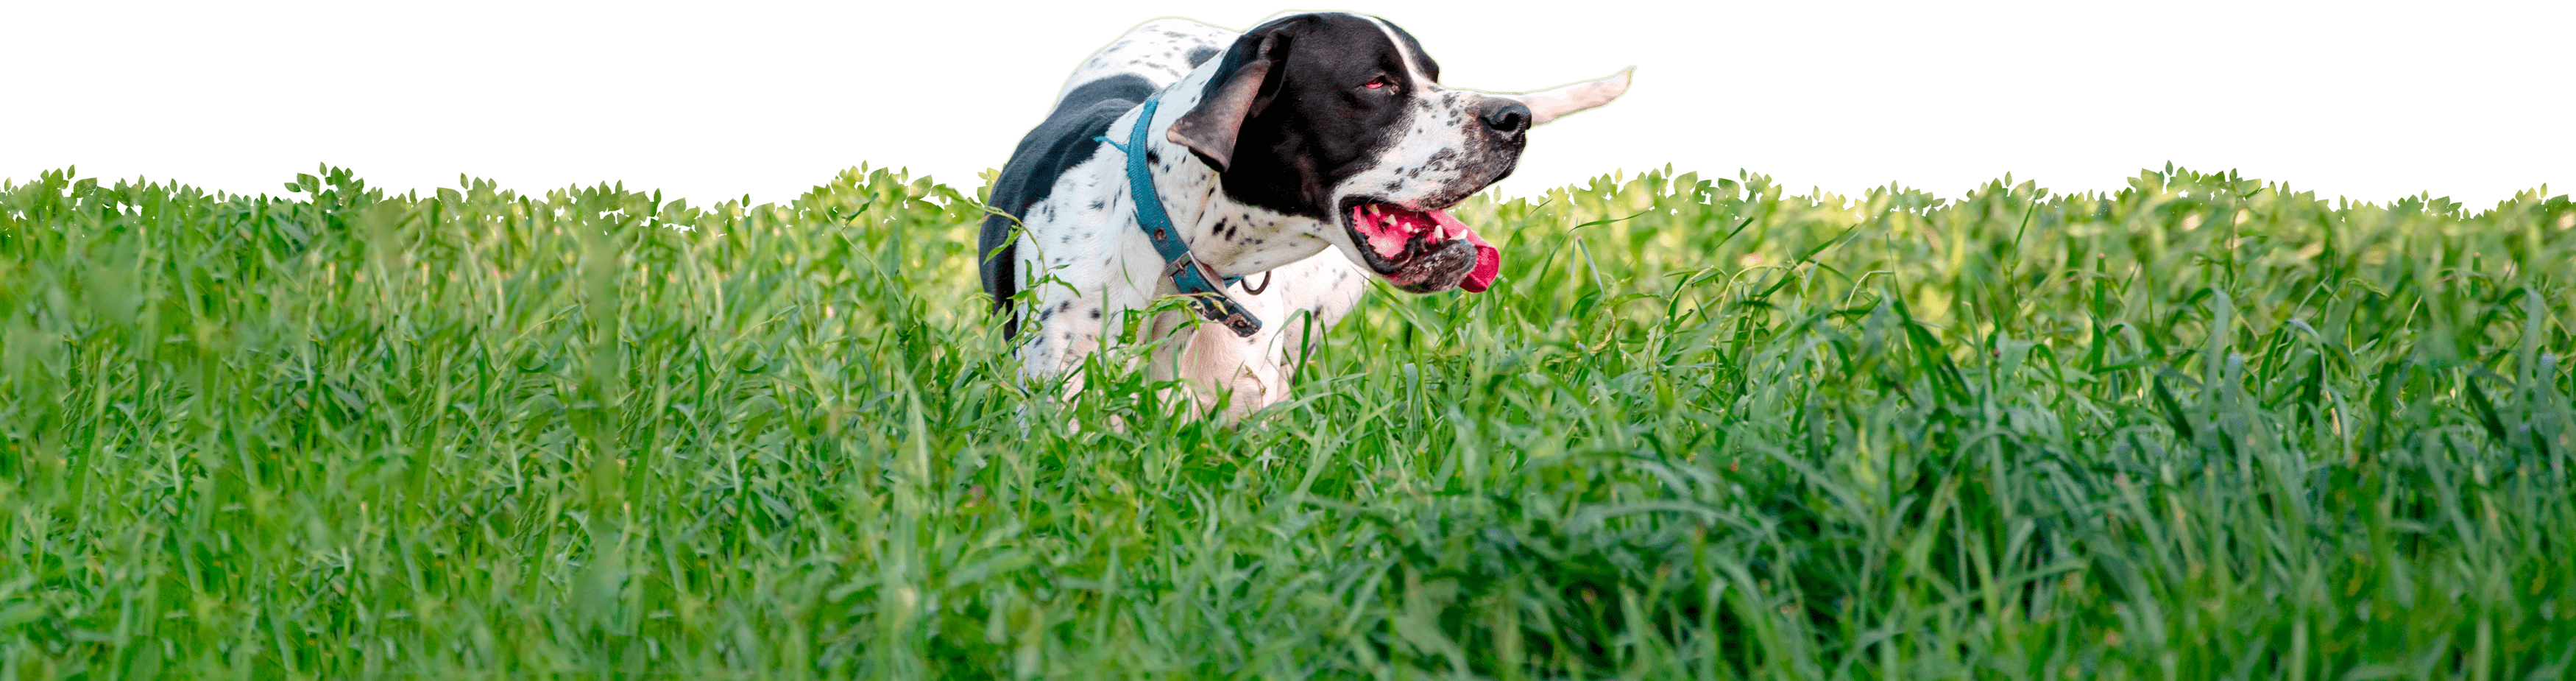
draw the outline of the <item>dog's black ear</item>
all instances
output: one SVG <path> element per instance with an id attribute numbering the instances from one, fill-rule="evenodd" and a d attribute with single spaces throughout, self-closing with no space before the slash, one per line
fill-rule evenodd
<path id="1" fill-rule="evenodd" d="M 1289 48 L 1288 21 L 1261 27 L 1238 38 L 1223 59 L 1197 105 L 1167 128 L 1167 140 L 1190 148 L 1201 160 L 1222 173 L 1230 164 L 1243 122 L 1258 114 L 1276 97 L 1281 74 L 1277 72 Z"/>

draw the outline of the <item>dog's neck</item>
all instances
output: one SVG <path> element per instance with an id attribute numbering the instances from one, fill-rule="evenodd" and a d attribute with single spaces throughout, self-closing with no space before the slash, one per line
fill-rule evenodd
<path id="1" fill-rule="evenodd" d="M 1183 145 L 1169 141 L 1164 132 L 1172 123 L 1197 105 L 1215 65 L 1211 62 L 1159 93 L 1156 120 L 1137 123 L 1151 126 L 1146 134 L 1154 192 L 1188 244 L 1193 257 L 1222 277 L 1246 277 L 1310 257 L 1330 245 L 1313 235 L 1320 232 L 1320 221 L 1220 199 L 1222 176 Z M 1133 202 L 1141 192 L 1119 192 Z M 1131 129 L 1120 125 L 1112 132 L 1125 133 Z M 1126 183 L 1123 172 L 1116 182 Z"/>

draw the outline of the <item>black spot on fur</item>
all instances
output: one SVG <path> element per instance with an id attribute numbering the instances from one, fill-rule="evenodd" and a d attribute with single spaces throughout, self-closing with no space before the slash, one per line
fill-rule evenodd
<path id="1" fill-rule="evenodd" d="M 1427 159 L 1424 168 L 1440 168 L 1455 167 L 1459 152 L 1454 148 L 1443 148 Z"/>
<path id="2" fill-rule="evenodd" d="M 1102 310 L 1098 308 L 1095 308 L 1089 311 L 1089 317 L 1096 320 L 1102 318 Z"/>

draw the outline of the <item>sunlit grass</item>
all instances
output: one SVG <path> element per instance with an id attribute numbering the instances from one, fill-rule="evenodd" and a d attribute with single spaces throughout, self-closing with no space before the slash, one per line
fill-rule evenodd
<path id="1" fill-rule="evenodd" d="M 1457 211 L 1506 249 L 1504 279 L 1485 295 L 1375 293 L 1300 374 L 1300 398 L 1253 427 L 1228 429 L 1186 415 L 1117 363 L 1091 367 L 1090 393 L 1066 405 L 1024 398 L 973 282 L 973 194 L 881 171 L 853 171 L 788 205 L 690 206 L 608 186 L 522 196 L 473 180 L 428 196 L 383 194 L 338 169 L 296 179 L 285 197 L 212 196 L 186 187 L 48 176 L 0 189 L 0 679 L 664 676 L 681 678 L 1362 677 L 1893 679 L 2557 679 L 2576 662 L 2576 485 L 2571 485 L 2576 203 L 2534 192 L 2484 211 L 2425 197 L 2364 205 L 2168 167 L 2113 195 L 2063 196 L 2000 182 L 1953 201 L 1893 187 L 1858 197 L 1790 194 L 1760 175 L 1715 180 L 1662 173 Z"/>

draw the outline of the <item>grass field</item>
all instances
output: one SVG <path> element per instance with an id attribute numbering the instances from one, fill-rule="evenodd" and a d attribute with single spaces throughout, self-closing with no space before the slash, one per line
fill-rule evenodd
<path id="1" fill-rule="evenodd" d="M 297 178 L 282 197 L 213 196 L 180 186 L 45 176 L 0 190 L 0 678 L 1058 678 L 2559 679 L 2576 669 L 2576 373 L 2576 203 L 2535 192 L 2485 211 L 2422 197 L 2375 205 L 2320 198 L 2248 179 L 2165 168 L 2112 195 L 2057 195 L 2005 180 L 1952 200 L 1890 187 L 1859 197 L 1791 194 L 1767 178 L 1656 174 L 1458 211 L 1506 250 L 1504 278 L 1485 295 L 1374 293 L 1300 376 L 1300 399 L 1239 430 L 1188 417 L 1114 357 L 1086 369 L 1093 391 L 1068 403 L 1028 397 L 977 297 L 970 254 L 974 194 L 880 170 L 848 172 L 791 204 L 690 206 L 608 186 L 518 195 L 479 181 L 425 195 L 385 195 L 339 169 Z"/>

